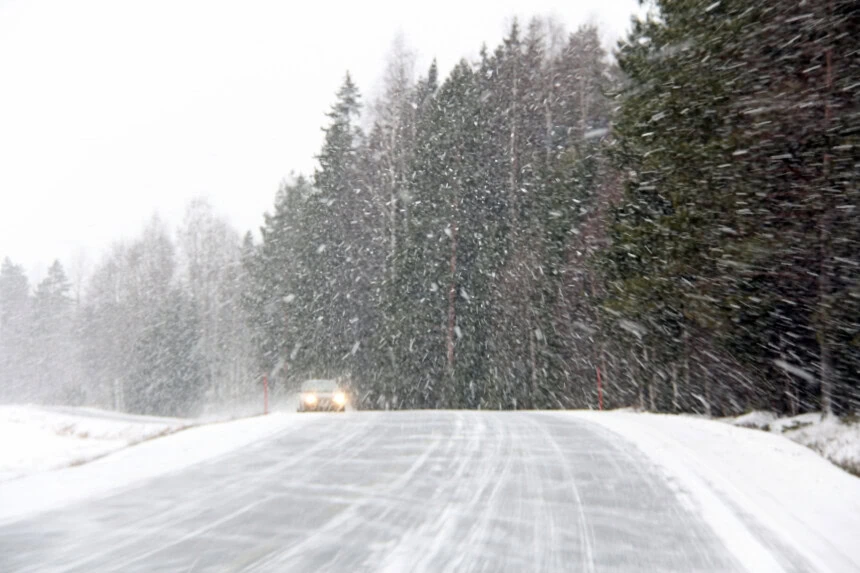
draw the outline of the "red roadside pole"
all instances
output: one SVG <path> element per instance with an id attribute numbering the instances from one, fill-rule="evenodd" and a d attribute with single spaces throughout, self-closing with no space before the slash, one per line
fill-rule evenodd
<path id="1" fill-rule="evenodd" d="M 264 415 L 268 415 L 268 377 L 265 373 L 263 377 L 264 395 Z"/>
<path id="2" fill-rule="evenodd" d="M 599 406 L 599 410 L 603 411 L 603 396 L 601 374 L 599 366 L 596 366 L 597 382 L 598 398 Z"/>

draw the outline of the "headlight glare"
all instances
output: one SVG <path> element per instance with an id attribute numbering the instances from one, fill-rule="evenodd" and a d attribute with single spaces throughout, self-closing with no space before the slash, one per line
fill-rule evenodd
<path id="1" fill-rule="evenodd" d="M 346 396 L 344 392 L 336 392 L 333 397 L 333 400 L 336 404 L 341 406 L 345 404 L 346 400 Z"/>

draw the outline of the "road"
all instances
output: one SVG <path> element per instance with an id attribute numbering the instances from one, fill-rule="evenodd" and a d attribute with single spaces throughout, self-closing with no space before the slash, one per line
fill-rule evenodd
<path id="1" fill-rule="evenodd" d="M 636 449 L 612 433 L 586 421 L 540 413 L 464 412 L 310 414 L 308 422 L 240 451 L 143 483 L 128 490 L 0 526 L 0 572 L 50 572 L 359 571 L 429 571 L 726 572 L 743 570 L 691 505 L 681 502 L 664 476 Z"/>

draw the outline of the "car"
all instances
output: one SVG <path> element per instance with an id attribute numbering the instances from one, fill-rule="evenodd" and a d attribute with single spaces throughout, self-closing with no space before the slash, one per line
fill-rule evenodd
<path id="1" fill-rule="evenodd" d="M 307 380 L 301 385 L 300 400 L 298 408 L 298 412 L 320 411 L 327 411 L 344 412 L 347 404 L 347 393 L 341 388 L 336 380 Z"/>

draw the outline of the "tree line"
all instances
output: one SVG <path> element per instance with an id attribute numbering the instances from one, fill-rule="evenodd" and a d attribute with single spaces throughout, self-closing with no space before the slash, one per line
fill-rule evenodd
<path id="1" fill-rule="evenodd" d="M 255 290 L 248 306 L 264 365 L 290 384 L 309 376 L 345 376 L 361 406 L 373 408 L 547 408 L 636 406 L 657 411 L 692 411 L 717 415 L 764 407 L 791 414 L 812 409 L 848 412 L 858 409 L 860 366 L 857 179 L 857 14 L 850 2 L 657 1 L 655 14 L 637 21 L 611 61 L 601 48 L 597 29 L 587 26 L 565 35 L 553 21 L 535 19 L 523 30 L 515 23 L 495 50 L 482 49 L 478 62 L 462 61 L 441 81 L 435 64 L 415 81 L 411 54 L 399 47 L 389 61 L 382 96 L 363 109 L 357 88 L 347 75 L 330 112 L 316 173 L 284 184 L 266 221 L 260 245 L 247 244 L 245 262 Z"/>
<path id="2" fill-rule="evenodd" d="M 853 30 L 860 29 L 857 11 L 848 0 L 806 2 L 659 0 L 649 16 L 637 20 L 611 56 L 602 49 L 598 29 L 586 25 L 569 34 L 551 18 L 513 24 L 495 49 L 483 48 L 477 61 L 462 60 L 442 79 L 435 63 L 420 74 L 405 43 L 397 42 L 386 64 L 381 94 L 366 104 L 348 73 L 329 112 L 314 174 L 293 176 L 280 187 L 257 240 L 250 232 L 243 239 L 202 205 L 195 206 L 175 239 L 155 220 L 137 241 L 116 247 L 94 273 L 81 303 L 74 301 L 59 267 L 31 294 L 21 269 L 5 262 L 0 277 L 0 371 L 6 391 L 25 377 L 16 373 L 64 356 L 65 373 L 45 373 L 44 393 L 55 395 L 75 363 L 85 397 L 135 411 L 184 414 L 209 400 L 226 401 L 255 393 L 264 372 L 278 389 L 293 390 L 305 378 L 342 377 L 359 408 L 479 408 L 483 409 L 637 407 L 649 410 L 727 415 L 749 410 L 856 412 L 860 403 L 860 219 L 857 215 L 860 70 Z"/>
<path id="3" fill-rule="evenodd" d="M 157 217 L 153 217 L 137 239 L 115 244 L 86 280 L 78 272 L 72 281 L 59 261 L 53 263 L 44 279 L 31 291 L 25 271 L 7 258 L 0 266 L 0 401 L 90 405 L 141 413 L 183 416 L 198 415 L 205 406 L 218 407 L 255 398 L 259 377 L 249 330 L 241 302 L 246 282 L 241 260 L 241 236 L 202 199 L 188 205 L 183 223 L 175 234 Z"/>

